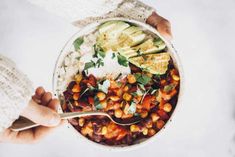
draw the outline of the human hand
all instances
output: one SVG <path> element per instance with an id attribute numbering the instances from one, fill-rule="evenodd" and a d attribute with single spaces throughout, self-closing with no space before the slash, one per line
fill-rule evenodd
<path id="1" fill-rule="evenodd" d="M 41 126 L 23 131 L 17 132 L 9 130 L 11 129 L 6 129 L 4 132 L 0 133 L 0 141 L 2 142 L 17 143 L 32 143 L 36 142 L 42 138 L 56 128 L 61 122 L 59 115 L 56 112 L 58 108 L 59 102 L 57 99 L 52 99 L 52 94 L 49 92 L 45 92 L 45 91 L 42 87 L 38 87 L 35 92 L 35 94 L 32 98 L 32 99 L 28 105 L 23 111 L 21 115 L 27 118 L 36 123 L 40 124 Z"/>
<path id="2" fill-rule="evenodd" d="M 168 20 L 162 17 L 155 12 L 153 12 L 152 15 L 147 18 L 146 23 L 152 26 L 158 30 L 160 34 L 168 40 L 172 40 L 171 24 L 170 23 Z"/>

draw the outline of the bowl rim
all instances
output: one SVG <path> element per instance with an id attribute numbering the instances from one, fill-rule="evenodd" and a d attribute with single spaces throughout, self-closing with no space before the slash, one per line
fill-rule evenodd
<path id="1" fill-rule="evenodd" d="M 184 90 L 184 74 L 181 62 L 179 58 L 178 53 L 171 42 L 165 39 L 156 29 L 149 25 L 145 23 L 131 19 L 118 17 L 119 18 L 109 18 L 97 20 L 92 23 L 91 23 L 80 29 L 73 35 L 69 39 L 65 44 L 59 54 L 57 58 L 56 63 L 54 67 L 52 82 L 52 86 L 53 94 L 58 98 L 58 94 L 56 89 L 57 85 L 57 76 L 58 68 L 60 64 L 64 57 L 62 56 L 66 54 L 66 49 L 69 45 L 69 43 L 74 41 L 77 37 L 81 36 L 83 32 L 86 28 L 95 27 L 96 27 L 105 22 L 112 21 L 123 21 L 135 24 L 135 25 L 140 26 L 153 33 L 159 36 L 166 44 L 172 59 L 179 72 L 180 78 L 180 83 L 178 99 L 175 108 L 167 122 L 162 129 L 159 130 L 154 136 L 150 137 L 145 140 L 140 142 L 133 145 L 118 146 L 105 145 L 97 143 L 87 138 L 82 135 L 69 123 L 67 123 L 69 130 L 71 127 L 74 132 L 78 135 L 77 137 L 81 139 L 86 139 L 86 141 L 90 144 L 100 149 L 108 150 L 113 151 L 124 151 L 136 149 L 154 141 L 158 137 L 161 132 L 162 134 L 162 130 L 165 130 L 172 121 L 174 115 L 179 106 L 182 102 L 182 98 Z M 59 112 L 61 113 L 63 112 L 61 106 L 59 106 Z"/>

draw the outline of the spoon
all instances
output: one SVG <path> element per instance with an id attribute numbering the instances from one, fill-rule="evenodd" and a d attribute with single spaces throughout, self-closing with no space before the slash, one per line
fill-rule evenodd
<path id="1" fill-rule="evenodd" d="M 70 112 L 59 114 L 62 120 L 63 119 L 70 119 L 79 117 L 92 116 L 105 116 L 109 118 L 110 120 L 116 124 L 124 126 L 131 125 L 137 123 L 141 120 L 141 117 L 136 117 L 129 120 L 124 120 L 117 118 L 113 117 L 115 116 L 110 116 L 110 115 L 104 112 L 98 111 L 90 111 L 88 112 Z M 24 117 L 21 117 L 15 121 L 10 128 L 13 131 L 21 131 L 29 129 L 35 127 L 40 126 L 40 124 L 37 124 L 28 119 Z"/>

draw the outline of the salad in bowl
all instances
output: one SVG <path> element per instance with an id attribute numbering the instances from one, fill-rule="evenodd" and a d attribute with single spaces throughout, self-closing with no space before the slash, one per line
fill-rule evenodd
<path id="1" fill-rule="evenodd" d="M 69 121 L 73 128 L 83 136 L 94 142 L 105 145 L 114 146 L 123 146 L 136 144 L 146 140 L 157 134 L 165 125 L 169 120 L 177 105 L 181 89 L 181 73 L 179 64 L 174 50 L 171 45 L 160 36 L 157 32 L 146 25 L 135 21 L 122 19 L 107 19 L 109 20 L 99 21 L 86 27 L 73 37 L 66 45 L 59 57 L 55 68 L 54 79 L 54 89 L 61 102 L 61 108 L 63 112 L 77 112 L 100 111 L 108 113 L 111 116 L 122 121 L 129 121 L 136 118 L 141 119 L 138 123 L 127 126 L 122 126 L 114 123 L 108 118 L 104 116 L 89 116 L 71 119 Z"/>

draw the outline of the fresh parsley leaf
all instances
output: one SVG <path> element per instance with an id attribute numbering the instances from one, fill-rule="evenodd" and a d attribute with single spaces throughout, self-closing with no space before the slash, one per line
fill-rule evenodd
<path id="1" fill-rule="evenodd" d="M 90 68 L 95 67 L 95 65 L 94 61 L 90 60 L 92 61 L 85 63 L 85 65 L 84 70 L 88 70 Z"/>
<path id="2" fill-rule="evenodd" d="M 118 63 L 121 65 L 127 67 L 129 62 L 126 58 L 126 57 L 123 56 L 119 54 L 117 55 Z"/>
<path id="3" fill-rule="evenodd" d="M 112 58 L 113 60 L 116 56 L 115 53 L 112 53 Z"/>
<path id="4" fill-rule="evenodd" d="M 151 78 L 144 74 L 136 73 L 135 75 L 134 73 L 135 79 L 136 77 L 137 82 L 143 85 L 144 85 L 148 84 L 151 79 Z"/>
<path id="5" fill-rule="evenodd" d="M 96 63 L 96 65 L 98 68 L 105 65 L 104 64 L 104 63 L 102 59 L 100 58 L 99 58 Z"/>
<path id="6" fill-rule="evenodd" d="M 76 39 L 73 43 L 75 50 L 75 51 L 80 50 L 80 46 L 82 45 L 84 41 L 83 37 L 80 37 Z"/>
<path id="7" fill-rule="evenodd" d="M 146 90 L 143 84 L 138 84 L 138 85 L 144 92 Z"/>
<path id="8" fill-rule="evenodd" d="M 96 110 L 100 110 L 104 108 L 103 107 L 101 104 L 99 104 L 95 106 Z"/>
<path id="9" fill-rule="evenodd" d="M 171 84 L 164 86 L 164 92 L 168 93 L 169 92 L 175 88 L 176 86 L 176 85 L 172 83 L 173 84 Z"/>
<path id="10" fill-rule="evenodd" d="M 138 113 L 134 113 L 134 116 L 140 116 L 140 114 Z"/>
<path id="11" fill-rule="evenodd" d="M 102 48 L 96 44 L 94 46 L 94 50 L 95 54 L 92 56 L 98 58 L 98 56 L 102 56 L 100 57 L 104 58 L 106 54 Z"/>
<path id="12" fill-rule="evenodd" d="M 132 101 L 130 107 L 128 109 L 128 113 L 130 114 L 134 114 L 136 111 L 136 103 Z"/>
<path id="13" fill-rule="evenodd" d="M 78 60 L 82 59 L 81 58 L 81 56 L 75 58 Z"/>
<path id="14" fill-rule="evenodd" d="M 99 98 L 96 96 L 94 98 L 94 103 L 95 107 L 96 105 L 100 104 Z"/>

